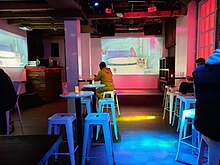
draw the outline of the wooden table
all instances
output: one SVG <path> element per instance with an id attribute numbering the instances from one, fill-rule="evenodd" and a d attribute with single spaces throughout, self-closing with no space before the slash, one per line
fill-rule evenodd
<path id="1" fill-rule="evenodd" d="M 83 87 L 84 90 L 89 90 L 94 92 L 94 94 L 92 98 L 93 98 L 93 100 L 92 103 L 93 101 L 92 108 L 92 112 L 95 113 L 97 112 L 96 107 L 96 89 L 100 87 L 104 87 L 106 85 L 102 84 L 87 84 L 83 85 Z"/>
<path id="2" fill-rule="evenodd" d="M 94 95 L 94 92 L 90 91 L 81 91 L 79 92 L 70 92 L 67 94 L 66 95 L 62 94 L 61 93 L 60 97 L 68 99 L 75 99 L 76 114 L 77 126 L 77 133 L 79 156 L 79 164 L 81 164 L 82 156 L 83 140 L 82 127 L 82 123 L 81 106 L 81 98 L 90 96 Z"/>
<path id="3" fill-rule="evenodd" d="M 59 145 L 62 139 L 61 135 L 22 135 L 20 136 L 0 136 L 0 164 L 3 165 L 37 165 L 42 165 L 46 163 L 48 159 L 51 155 L 56 149 Z"/>

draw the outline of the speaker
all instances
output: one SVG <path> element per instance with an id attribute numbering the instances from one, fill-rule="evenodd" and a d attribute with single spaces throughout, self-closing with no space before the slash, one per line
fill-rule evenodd
<path id="1" fill-rule="evenodd" d="M 157 23 L 159 24 L 150 24 L 144 25 L 144 35 L 162 35 L 162 31 L 163 25 L 162 23 Z"/>
<path id="2" fill-rule="evenodd" d="M 27 38 L 28 54 L 28 59 L 29 61 L 33 61 L 36 60 L 36 57 L 42 58 L 44 56 L 44 52 L 43 37 L 42 31 L 38 30 L 34 30 L 32 31 L 27 31 Z"/>
<path id="3" fill-rule="evenodd" d="M 105 23 L 107 24 L 101 23 L 103 24 L 98 24 L 98 31 L 99 35 L 104 36 L 115 36 L 115 27 L 113 23 Z"/>

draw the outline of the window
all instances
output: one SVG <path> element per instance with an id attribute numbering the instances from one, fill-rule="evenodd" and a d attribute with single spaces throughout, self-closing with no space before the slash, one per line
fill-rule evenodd
<path id="1" fill-rule="evenodd" d="M 202 0 L 199 4 L 199 16 L 198 23 L 199 27 L 198 34 L 198 51 L 197 58 L 200 57 L 207 59 L 213 51 L 215 47 L 215 20 L 216 10 L 216 0 Z"/>

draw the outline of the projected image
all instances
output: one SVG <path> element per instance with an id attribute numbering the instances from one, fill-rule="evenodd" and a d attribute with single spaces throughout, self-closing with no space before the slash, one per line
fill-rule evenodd
<path id="1" fill-rule="evenodd" d="M 27 55 L 27 42 L 26 38 L 6 31 L 0 29 L 0 67 L 24 67 L 27 63 L 28 58 Z"/>
<path id="2" fill-rule="evenodd" d="M 159 58 L 161 58 L 162 57 L 163 39 L 162 37 L 150 37 L 146 38 L 111 38 L 113 39 L 108 38 L 104 38 L 101 40 L 102 50 L 102 61 L 105 61 L 108 67 L 112 70 L 113 74 L 141 74 L 145 75 L 150 74 L 158 74 L 159 72 Z"/>

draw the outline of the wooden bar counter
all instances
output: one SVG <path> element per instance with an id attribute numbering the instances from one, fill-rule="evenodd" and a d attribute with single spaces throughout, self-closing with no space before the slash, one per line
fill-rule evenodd
<path id="1" fill-rule="evenodd" d="M 32 91 L 32 92 L 36 92 L 45 102 L 50 102 L 56 100 L 62 92 L 62 90 L 61 85 L 62 87 L 61 78 L 61 69 L 63 68 L 54 68 L 36 67 L 30 67 L 26 68 L 27 83 L 30 88 L 31 85 Z"/>

